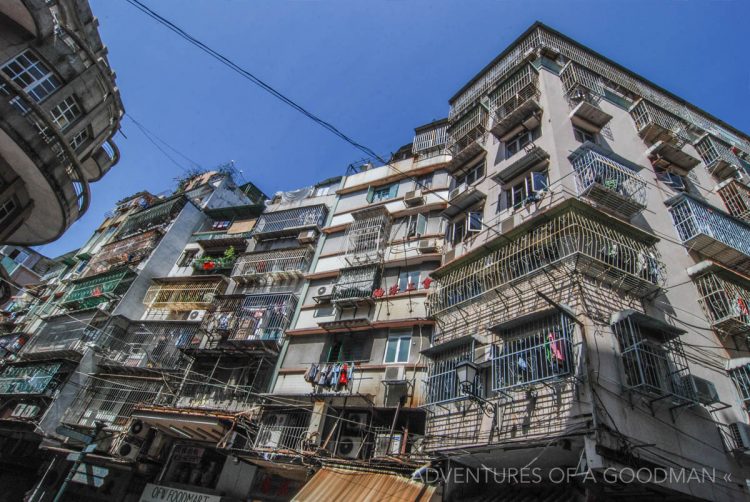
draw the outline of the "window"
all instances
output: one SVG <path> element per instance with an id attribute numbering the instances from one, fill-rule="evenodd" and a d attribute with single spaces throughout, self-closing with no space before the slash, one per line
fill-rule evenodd
<path id="1" fill-rule="evenodd" d="M 384 359 L 384 364 L 400 363 L 404 363 L 408 362 L 411 342 L 411 330 L 404 332 L 397 332 L 397 334 L 390 334 L 387 341 Z"/>
<path id="2" fill-rule="evenodd" d="M 28 259 L 30 255 L 26 252 L 21 250 L 16 249 L 11 253 L 10 258 L 12 258 L 15 263 L 22 264 Z"/>
<path id="3" fill-rule="evenodd" d="M 177 263 L 177 267 L 186 267 L 191 266 L 192 262 L 196 257 L 198 253 L 198 249 L 185 250 Z"/>
<path id="4" fill-rule="evenodd" d="M 70 146 L 74 151 L 78 151 L 89 139 L 89 133 L 87 128 L 85 128 L 80 131 L 74 135 L 70 142 Z"/>
<path id="5" fill-rule="evenodd" d="M 212 230 L 224 230 L 230 227 L 231 221 L 229 220 L 222 220 L 220 221 L 215 221 L 212 225 Z"/>
<path id="6" fill-rule="evenodd" d="M 450 234 L 450 240 L 453 245 L 457 244 L 463 241 L 466 236 L 466 223 L 465 219 L 461 219 L 453 223 L 452 228 Z"/>
<path id="7" fill-rule="evenodd" d="M 416 181 L 415 186 L 415 190 L 428 190 L 432 188 L 433 180 L 433 174 L 432 173 L 419 177 Z"/>
<path id="8" fill-rule="evenodd" d="M 527 130 L 523 131 L 511 139 L 505 142 L 505 157 L 508 158 L 514 155 L 527 146 L 540 136 L 540 128 L 538 127 L 532 130 Z"/>
<path id="9" fill-rule="evenodd" d="M 484 159 L 478 163 L 470 168 L 464 173 L 460 175 L 455 177 L 455 186 L 457 187 L 464 184 L 471 185 L 482 178 L 483 178 L 485 171 L 485 161 Z"/>
<path id="10" fill-rule="evenodd" d="M 476 211 L 472 212 L 469 212 L 467 216 L 467 232 L 473 233 L 480 232 L 482 228 L 482 219 L 483 215 L 482 212 Z"/>
<path id="11" fill-rule="evenodd" d="M 350 333 L 345 335 L 340 335 L 332 340 L 323 359 L 323 362 L 331 363 L 340 362 L 367 361 L 370 359 L 371 347 L 371 340 L 367 340 L 367 335 Z"/>
<path id="12" fill-rule="evenodd" d="M 82 114 L 74 96 L 69 96 L 53 108 L 50 111 L 54 124 L 63 132 L 72 122 Z"/>
<path id="13" fill-rule="evenodd" d="M 323 185 L 325 186 L 321 186 L 315 187 L 315 189 L 312 196 L 315 197 L 323 196 L 328 195 L 332 186 L 333 185 Z"/>
<path id="14" fill-rule="evenodd" d="M 60 87 L 61 83 L 55 75 L 31 51 L 27 50 L 1 67 L 0 70 L 11 79 L 38 103 L 42 101 Z"/>
<path id="15" fill-rule="evenodd" d="M 420 283 L 420 278 L 421 272 L 417 270 L 418 271 L 404 271 L 400 272 L 398 282 L 398 288 L 399 292 L 411 291 L 419 289 Z"/>
<path id="16" fill-rule="evenodd" d="M 4 221 L 12 215 L 17 208 L 17 203 L 16 205 L 15 199 L 8 199 L 0 204 L 0 222 Z"/>
<path id="17" fill-rule="evenodd" d="M 730 370 L 729 374 L 738 391 L 739 394 L 746 408 L 750 411 L 750 364 L 747 364 Z"/>
<path id="18" fill-rule="evenodd" d="M 596 143 L 596 134 L 593 133 L 579 127 L 573 126 L 573 137 L 580 143 L 584 143 L 588 141 L 593 142 L 591 143 Z"/>
<path id="19" fill-rule="evenodd" d="M 386 186 L 380 187 L 370 187 L 367 196 L 367 200 L 369 203 L 378 202 L 394 198 L 397 196 L 398 190 L 398 183 L 394 183 L 394 184 Z"/>
<path id="20" fill-rule="evenodd" d="M 454 245 L 464 240 L 473 234 L 481 232 L 482 228 L 483 214 L 481 210 L 477 210 L 467 212 L 449 226 L 447 240 Z"/>
<path id="21" fill-rule="evenodd" d="M 416 215 L 411 215 L 405 218 L 406 228 L 406 238 L 411 237 L 420 236 L 424 234 L 426 229 L 427 219 L 426 215 L 420 214 L 414 214 Z"/>
<path id="22" fill-rule="evenodd" d="M 549 185 L 548 175 L 546 171 L 532 171 L 523 177 L 521 180 L 514 184 L 501 195 L 498 205 L 502 210 L 512 208 L 517 209 L 531 202 L 537 201 L 541 198 L 541 194 L 548 189 Z"/>
<path id="23" fill-rule="evenodd" d="M 675 190 L 685 192 L 689 191 L 686 177 L 669 171 L 654 165 L 654 169 L 657 179 L 661 182 Z"/>
<path id="24" fill-rule="evenodd" d="M 458 363 L 472 359 L 473 352 L 472 345 L 466 345 L 461 347 L 446 351 L 435 355 L 429 367 L 426 391 L 426 399 L 428 403 L 439 403 L 468 397 L 460 391 L 455 369 Z M 478 374 L 474 383 L 475 390 L 481 395 L 484 393 L 481 385 L 481 375 Z"/>
<path id="25" fill-rule="evenodd" d="M 88 260 L 83 260 L 79 262 L 75 269 L 75 273 L 81 273 L 85 268 L 88 264 Z"/>

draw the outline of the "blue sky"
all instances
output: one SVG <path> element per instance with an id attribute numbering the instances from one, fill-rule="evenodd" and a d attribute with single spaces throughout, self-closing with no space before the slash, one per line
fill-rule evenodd
<path id="1" fill-rule="evenodd" d="M 745 0 L 705 1 L 618 1 L 342 0 L 143 0 L 147 5 L 375 151 L 386 154 L 411 141 L 414 127 L 448 115 L 448 98 L 537 19 L 544 22 L 746 132 L 750 132 L 750 71 L 747 64 L 749 2 Z M 361 158 L 361 153 L 256 87 L 121 0 L 90 0 L 128 113 L 183 154 L 207 169 L 233 159 L 246 177 L 270 194 L 278 190 L 305 186 L 330 176 L 343 174 L 348 164 Z M 118 199 L 143 189 L 156 193 L 171 189 L 182 170 L 168 159 L 125 117 L 116 140 L 123 158 L 103 180 L 92 185 L 92 204 L 87 214 L 60 239 L 38 249 L 51 257 L 81 246 Z M 186 169 L 191 163 L 167 150 Z"/>

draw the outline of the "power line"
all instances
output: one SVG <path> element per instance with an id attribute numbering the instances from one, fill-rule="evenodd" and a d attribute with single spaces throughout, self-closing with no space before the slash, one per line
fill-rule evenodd
<path id="1" fill-rule="evenodd" d="M 154 139 L 157 140 L 165 146 L 197 168 L 201 168 L 200 164 L 195 161 L 174 147 L 147 128 L 139 121 L 134 118 L 131 113 L 126 113 L 125 116 L 130 119 L 143 134 L 166 156 L 181 169 L 186 170 L 181 166 L 177 162 L 155 143 Z"/>

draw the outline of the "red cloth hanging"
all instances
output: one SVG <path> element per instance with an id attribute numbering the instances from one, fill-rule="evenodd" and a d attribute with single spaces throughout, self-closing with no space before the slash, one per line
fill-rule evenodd
<path id="1" fill-rule="evenodd" d="M 338 383 L 341 385 L 347 385 L 348 383 L 348 365 L 347 363 L 343 363 L 340 369 L 340 374 Z"/>

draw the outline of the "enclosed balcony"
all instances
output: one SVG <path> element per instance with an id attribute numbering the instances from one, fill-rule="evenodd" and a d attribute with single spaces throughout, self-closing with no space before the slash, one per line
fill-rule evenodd
<path id="1" fill-rule="evenodd" d="M 213 309 L 203 321 L 202 328 L 208 335 L 210 339 L 206 346 L 207 348 L 232 347 L 276 352 L 285 332 L 290 325 L 296 310 L 298 299 L 296 295 L 289 293 L 275 293 L 274 294 L 228 295 L 217 298 Z"/>
<path id="2" fill-rule="evenodd" d="M 373 301 L 373 292 L 379 287 L 381 274 L 379 265 L 347 268 L 342 270 L 333 288 L 332 293 L 331 302 L 337 307 L 343 308 L 348 307 L 355 307 L 363 303 L 368 303 Z"/>
<path id="3" fill-rule="evenodd" d="M 57 387 L 69 376 L 69 370 L 63 362 L 27 363 L 9 365 L 0 370 L 0 395 L 31 395 L 51 398 Z"/>
<path id="4" fill-rule="evenodd" d="M 7 333 L 0 330 L 0 361 L 9 356 L 16 355 L 29 339 L 29 335 L 24 333 Z"/>
<path id="5" fill-rule="evenodd" d="M 129 267 L 123 266 L 100 274 L 86 277 L 75 281 L 69 286 L 69 290 L 60 303 L 60 307 L 70 310 L 81 310 L 93 308 L 103 303 L 118 300 L 120 296 L 126 292 L 136 275 Z"/>
<path id="6" fill-rule="evenodd" d="M 728 212 L 733 216 L 750 224 L 750 187 L 743 183 L 735 179 L 730 179 L 720 184 L 717 191 L 719 195 L 722 199 Z"/>
<path id="7" fill-rule="evenodd" d="M 688 269 L 688 273 L 692 278 L 699 292 L 698 299 L 712 327 L 722 335 L 750 335 L 750 281 L 747 277 L 708 261 L 704 261 Z"/>
<path id="8" fill-rule="evenodd" d="M 233 233 L 229 233 L 226 231 L 209 231 L 205 232 L 195 232 L 189 241 L 198 243 L 204 251 L 209 252 L 223 251 L 231 247 L 238 252 L 242 252 L 247 248 L 248 240 L 252 235 L 252 231 Z"/>
<path id="9" fill-rule="evenodd" d="M 578 195 L 591 202 L 598 207 L 626 220 L 630 219 L 646 207 L 646 183 L 634 169 L 624 163 L 618 162 L 617 157 L 610 153 L 605 154 L 592 148 L 595 146 L 588 142 L 570 156 L 576 176 L 575 177 Z"/>
<path id="10" fill-rule="evenodd" d="M 161 238 L 162 234 L 161 229 L 152 229 L 152 230 L 110 243 L 102 247 L 90 262 L 86 272 L 86 277 L 100 274 L 112 269 L 126 264 L 132 266 L 147 258 L 156 247 Z"/>
<path id="11" fill-rule="evenodd" d="M 43 326 L 30 338 L 21 354 L 24 360 L 43 359 L 61 357 L 77 360 L 88 346 L 101 346 L 106 345 L 107 339 L 102 330 L 108 319 L 108 315 L 97 309 L 86 310 L 47 318 Z"/>
<path id="12" fill-rule="evenodd" d="M 164 227 L 176 217 L 185 205 L 188 200 L 182 196 L 177 196 L 166 200 L 157 202 L 156 204 L 129 217 L 122 225 L 116 235 L 116 239 L 123 239 L 133 235 L 147 231 L 157 227 Z"/>
<path id="13" fill-rule="evenodd" d="M 390 236 L 392 221 L 391 215 L 384 206 L 374 207 L 352 213 L 353 222 L 348 227 L 346 232 L 345 255 L 346 262 L 351 266 L 367 265 L 382 262 Z"/>
<path id="14" fill-rule="evenodd" d="M 487 130 L 489 115 L 487 108 L 479 103 L 477 103 L 464 112 L 458 117 L 452 118 L 447 130 L 448 136 L 448 147 L 452 157 L 451 165 L 457 167 L 484 151 L 481 143 Z"/>
<path id="15" fill-rule="evenodd" d="M 443 211 L 441 215 L 446 218 L 452 218 L 482 201 L 486 199 L 486 195 L 476 187 L 462 183 L 449 191 L 449 205 Z"/>
<path id="16" fill-rule="evenodd" d="M 251 283 L 266 283 L 275 281 L 292 280 L 300 279 L 309 268 L 315 249 L 311 246 L 304 247 L 257 252 L 240 255 L 236 261 L 232 274 L 233 278 L 238 282 Z"/>
<path id="17" fill-rule="evenodd" d="M 504 290 L 517 283 L 542 273 L 544 269 L 566 267 L 589 276 L 623 292 L 643 298 L 659 290 L 665 277 L 664 267 L 654 244 L 659 240 L 652 235 L 597 211 L 573 199 L 553 209 L 534 225 L 534 220 L 527 226 L 519 227 L 512 237 L 498 243 L 500 247 L 491 252 L 432 274 L 438 284 L 427 298 L 430 315 L 439 315 L 468 303 L 481 300 L 485 295 Z"/>
<path id="18" fill-rule="evenodd" d="M 489 108 L 493 114 L 493 123 L 491 132 L 502 141 L 508 136 L 516 133 L 521 128 L 532 130 L 539 126 L 540 122 L 542 109 L 539 103 L 540 93 L 538 86 L 538 71 L 528 63 L 501 84 L 489 95 Z"/>
<path id="19" fill-rule="evenodd" d="M 447 133 L 448 123 L 448 119 L 442 119 L 420 127 L 415 128 L 415 134 L 412 145 L 412 153 L 421 158 L 428 158 L 444 154 L 448 152 L 447 147 L 448 137 Z"/>
<path id="20" fill-rule="evenodd" d="M 660 141 L 671 144 L 680 149 L 687 143 L 691 143 L 694 138 L 689 132 L 689 124 L 685 121 L 673 114 L 642 98 L 631 108 L 630 112 L 639 135 L 647 145 L 651 145 Z"/>
<path id="21" fill-rule="evenodd" d="M 602 77 L 573 61 L 569 61 L 560 72 L 560 76 L 566 98 L 572 109 L 570 117 L 573 124 L 591 132 L 598 133 L 613 117 L 602 110 L 599 105 L 601 97 L 605 95 L 605 87 Z"/>
<path id="22" fill-rule="evenodd" d="M 205 310 L 209 308 L 216 295 L 224 294 L 227 287 L 227 281 L 222 275 L 209 275 L 205 276 L 171 277 L 154 279 L 153 284 L 148 290 L 142 302 L 150 309 L 161 309 L 175 311 Z"/>
<path id="23" fill-rule="evenodd" d="M 666 201 L 681 242 L 691 250 L 701 254 L 705 257 L 746 274 L 750 273 L 750 225 L 716 208 L 686 194 L 681 194 Z"/>
<path id="24" fill-rule="evenodd" d="M 269 212 L 260 216 L 256 224 L 253 234 L 255 238 L 260 240 L 270 238 L 297 235 L 305 230 L 316 229 L 320 229 L 325 223 L 328 210 L 325 205 L 315 205 L 280 211 Z"/>
<path id="25" fill-rule="evenodd" d="M 733 177 L 739 173 L 743 173 L 746 168 L 738 156 L 741 150 L 731 146 L 712 135 L 706 134 L 695 143 L 695 147 L 709 172 L 718 179 L 723 180 Z"/>
<path id="26" fill-rule="evenodd" d="M 113 370 L 118 369 L 125 372 L 130 372 L 140 369 L 166 371 L 179 371 L 183 369 L 187 362 L 179 348 L 193 340 L 198 333 L 200 323 L 184 321 L 131 321 L 124 332 L 116 331 L 110 331 L 111 340 L 108 344 L 109 352 L 102 359 L 101 366 Z"/>
<path id="27" fill-rule="evenodd" d="M 674 171 L 681 175 L 686 175 L 695 167 L 700 164 L 700 160 L 686 153 L 679 147 L 671 143 L 663 141 L 657 141 L 648 149 L 647 154 L 653 166 L 655 166 L 665 170 Z"/>

